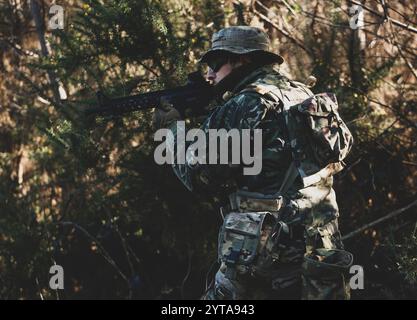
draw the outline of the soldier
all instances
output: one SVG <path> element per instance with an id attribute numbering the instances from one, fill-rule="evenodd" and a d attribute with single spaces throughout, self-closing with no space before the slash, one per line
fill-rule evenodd
<path id="1" fill-rule="evenodd" d="M 349 291 L 345 272 L 352 263 L 352 254 L 343 250 L 337 221 L 339 214 L 334 191 L 332 187 L 334 173 L 342 169 L 341 161 L 349 151 L 352 144 L 351 134 L 337 113 L 337 101 L 333 95 L 327 94 L 314 96 L 310 89 L 302 83 L 289 80 L 279 72 L 279 65 L 283 63 L 283 58 L 271 51 L 269 37 L 257 27 L 236 26 L 223 29 L 213 35 L 211 48 L 205 53 L 200 61 L 208 65 L 207 80 L 214 85 L 218 106 L 211 111 L 201 128 L 208 135 L 208 129 L 262 129 L 262 171 L 257 175 L 243 175 L 242 165 L 178 164 L 172 165 L 176 174 L 191 192 L 213 188 L 225 188 L 230 191 L 229 202 L 222 210 L 224 221 L 219 233 L 218 256 L 220 267 L 203 299 L 349 299 Z M 168 104 L 164 110 L 156 110 L 153 121 L 155 128 L 169 126 L 176 137 L 176 121 L 180 119 L 180 114 Z"/>

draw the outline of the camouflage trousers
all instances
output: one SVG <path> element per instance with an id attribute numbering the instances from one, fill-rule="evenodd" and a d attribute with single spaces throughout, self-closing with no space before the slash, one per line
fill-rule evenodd
<path id="1" fill-rule="evenodd" d="M 321 228 L 313 237 L 311 231 L 307 233 L 304 226 L 298 225 L 290 226 L 278 221 L 268 212 L 236 213 L 231 212 L 226 216 L 219 234 L 219 244 L 218 248 L 220 267 L 215 276 L 203 299 L 212 300 L 238 300 L 245 299 L 249 300 L 268 299 L 349 299 L 350 295 L 347 274 L 353 259 L 352 255 L 341 248 L 340 235 L 337 229 L 337 218 Z"/>

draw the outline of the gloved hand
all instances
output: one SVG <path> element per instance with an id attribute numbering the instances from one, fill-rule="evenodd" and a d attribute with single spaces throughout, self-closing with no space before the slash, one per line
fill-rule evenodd
<path id="1" fill-rule="evenodd" d="M 296 222 L 302 222 L 302 216 L 303 215 L 299 214 L 298 207 L 297 203 L 293 200 L 286 198 L 284 201 L 285 205 L 281 210 L 280 216 L 281 220 L 290 225 Z"/>
<path id="2" fill-rule="evenodd" d="M 161 107 L 155 109 L 152 119 L 152 126 L 154 130 L 157 130 L 161 128 L 168 128 L 170 124 L 176 121 L 181 119 L 180 113 L 177 111 L 169 101 L 161 99 Z"/>

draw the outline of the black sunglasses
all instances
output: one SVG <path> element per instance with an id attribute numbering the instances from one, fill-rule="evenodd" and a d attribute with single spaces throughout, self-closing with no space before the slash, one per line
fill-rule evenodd
<path id="1" fill-rule="evenodd" d="M 218 56 L 220 57 L 215 57 L 206 62 L 208 63 L 207 64 L 212 71 L 214 72 L 218 72 L 222 66 L 229 62 L 230 57 L 224 56 Z"/>

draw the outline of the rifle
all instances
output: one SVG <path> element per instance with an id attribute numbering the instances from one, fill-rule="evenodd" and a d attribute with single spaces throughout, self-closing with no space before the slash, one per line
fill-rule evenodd
<path id="1" fill-rule="evenodd" d="M 186 109 L 192 109 L 193 115 L 202 115 L 205 111 L 204 109 L 214 97 L 213 87 L 206 81 L 199 71 L 188 74 L 188 81 L 186 85 L 169 89 L 161 90 L 123 97 L 115 98 L 107 98 L 101 91 L 97 92 L 98 105 L 84 110 L 85 115 L 117 116 L 125 114 L 130 112 L 144 110 L 152 108 L 158 108 L 167 102 L 171 104 L 184 116 Z"/>

